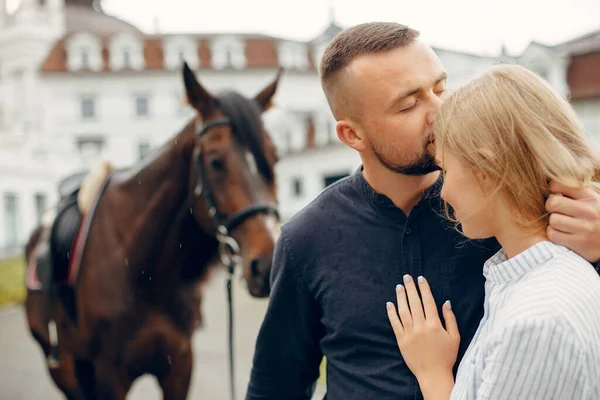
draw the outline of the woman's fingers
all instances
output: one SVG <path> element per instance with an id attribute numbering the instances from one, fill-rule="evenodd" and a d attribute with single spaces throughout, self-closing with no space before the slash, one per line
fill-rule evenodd
<path id="1" fill-rule="evenodd" d="M 441 323 L 439 317 L 435 300 L 432 294 L 430 287 L 424 277 L 419 276 L 417 280 L 418 282 L 425 314 L 425 318 L 430 321 L 436 321 Z"/>
<path id="2" fill-rule="evenodd" d="M 411 276 L 407 274 L 403 277 L 405 289 L 407 294 L 410 310 L 412 317 L 413 322 L 413 326 L 417 326 L 424 323 L 424 316 L 422 304 L 420 299 L 414 282 Z"/>
<path id="3" fill-rule="evenodd" d="M 396 337 L 399 342 L 404 336 L 404 329 L 396 311 L 396 309 L 392 303 L 388 302 L 386 305 L 388 317 L 391 324 Z"/>
<path id="4" fill-rule="evenodd" d="M 396 290 L 397 301 L 398 307 L 398 313 L 403 326 L 406 332 L 411 332 L 413 328 L 413 320 L 407 301 L 406 292 L 402 285 L 397 285 Z"/>

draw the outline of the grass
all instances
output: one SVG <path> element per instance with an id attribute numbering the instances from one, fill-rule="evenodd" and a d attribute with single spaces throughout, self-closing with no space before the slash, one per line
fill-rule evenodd
<path id="1" fill-rule="evenodd" d="M 318 380 L 317 383 L 318 386 L 326 386 L 326 360 L 324 357 L 320 366 L 320 375 Z"/>
<path id="2" fill-rule="evenodd" d="M 23 304 L 26 292 L 24 278 L 25 274 L 24 259 L 20 256 L 4 260 L 0 260 L 0 306 L 6 305 L 12 303 Z"/>

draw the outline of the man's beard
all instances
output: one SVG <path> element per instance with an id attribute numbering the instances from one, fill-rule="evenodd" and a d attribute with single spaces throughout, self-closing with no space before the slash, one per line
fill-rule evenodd
<path id="1" fill-rule="evenodd" d="M 402 165 L 392 161 L 389 156 L 380 151 L 379 146 L 374 146 L 373 150 L 375 155 L 382 164 L 388 169 L 397 173 L 414 176 L 421 176 L 426 175 L 432 172 L 440 170 L 440 169 L 435 162 L 435 158 L 425 149 L 419 159 L 407 164 Z"/>

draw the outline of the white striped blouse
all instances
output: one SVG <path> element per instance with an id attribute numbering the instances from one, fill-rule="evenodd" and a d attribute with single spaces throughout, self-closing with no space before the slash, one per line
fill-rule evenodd
<path id="1" fill-rule="evenodd" d="M 484 315 L 477 331 L 459 366 L 451 399 L 512 399 L 544 400 L 561 399 L 600 399 L 600 276 L 589 263 L 572 251 L 548 241 L 543 241 L 508 260 L 505 253 L 501 250 L 484 264 L 484 274 L 486 278 L 485 291 Z"/>

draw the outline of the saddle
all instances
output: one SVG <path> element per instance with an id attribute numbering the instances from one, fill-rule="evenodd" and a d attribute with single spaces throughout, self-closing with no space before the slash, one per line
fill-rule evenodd
<path id="1" fill-rule="evenodd" d="M 48 295 L 55 294 L 62 302 L 69 317 L 76 323 L 75 283 L 78 266 L 73 263 L 73 252 L 80 241 L 84 244 L 87 231 L 82 224 L 86 215 L 94 213 L 93 205 L 98 197 L 102 195 L 105 183 L 110 174 L 114 169 L 110 163 L 103 163 L 93 171 L 81 171 L 70 175 L 62 179 L 58 185 L 59 200 L 55 208 L 46 214 L 41 222 L 49 232 L 40 241 L 35 257 L 35 274 L 38 280 L 33 284 L 28 284 L 29 290 L 41 290 Z"/>

